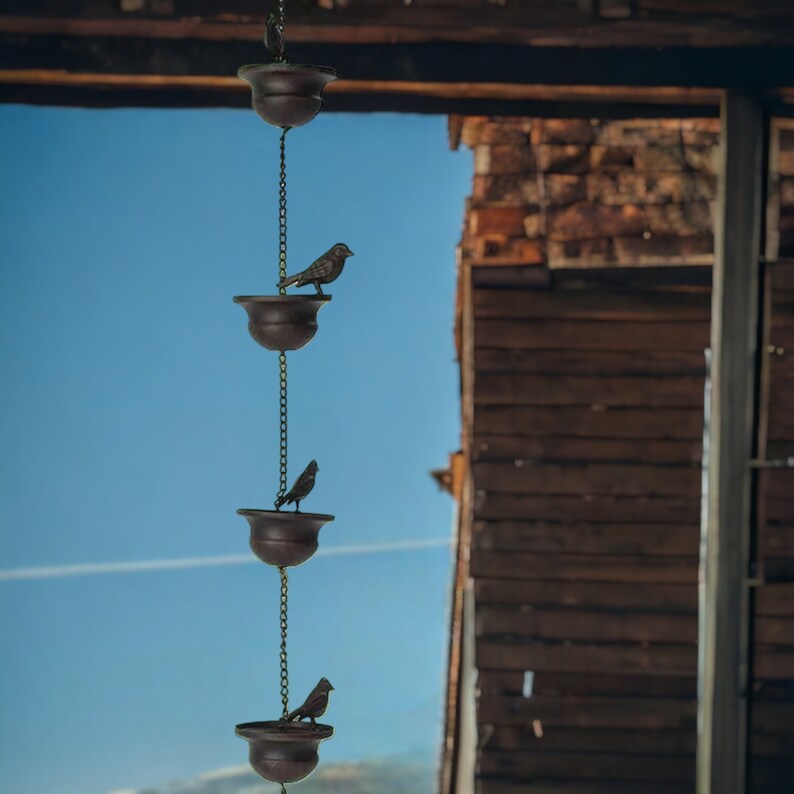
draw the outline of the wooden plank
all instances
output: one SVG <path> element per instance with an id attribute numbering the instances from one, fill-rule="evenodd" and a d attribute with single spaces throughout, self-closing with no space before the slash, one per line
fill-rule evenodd
<path id="1" fill-rule="evenodd" d="M 598 610 L 636 612 L 651 612 L 697 614 L 697 588 L 689 585 L 641 583 L 637 584 L 554 581 L 535 581 L 477 578 L 474 583 L 476 603 L 481 606 L 485 604 L 519 604 L 554 607 L 565 606 Z"/>
<path id="2" fill-rule="evenodd" d="M 581 697 L 534 697 L 492 696 L 478 702 L 478 721 L 496 725 L 527 725 L 538 719 L 544 726 L 554 726 L 576 728 L 634 728 L 648 730 L 659 729 L 685 730 L 694 727 L 697 704 L 696 699 L 648 698 L 621 698 L 617 703 L 615 698 Z"/>
<path id="3" fill-rule="evenodd" d="M 601 375 L 558 375 L 554 376 L 507 373 L 494 373 L 478 372 L 475 381 L 475 402 L 480 405 L 572 405 L 589 406 L 595 404 L 613 407 L 703 407 L 703 378 L 680 376 L 675 378 L 650 376 L 636 377 L 613 377 Z"/>
<path id="4" fill-rule="evenodd" d="M 759 679 L 783 679 L 790 678 L 794 667 L 794 647 L 774 647 L 756 646 L 753 655 L 754 664 L 753 669 L 754 675 Z M 789 725 L 794 725 L 794 714 L 792 720 Z"/>
<path id="5" fill-rule="evenodd" d="M 761 645 L 794 646 L 794 614 L 786 617 L 756 617 L 754 627 L 754 642 Z M 792 676 L 794 679 L 794 669 L 792 669 Z"/>
<path id="6" fill-rule="evenodd" d="M 495 407 L 483 406 L 476 411 L 474 418 L 474 434 L 503 434 L 543 437 L 562 437 L 632 439 L 697 440 L 702 436 L 703 418 L 702 410 L 686 408 L 661 408 L 657 409 L 627 408 L 548 407 L 502 406 Z"/>
<path id="7" fill-rule="evenodd" d="M 531 781 L 538 778 L 568 780 L 575 779 L 607 781 L 614 780 L 648 781 L 646 780 L 689 782 L 694 780 L 695 770 L 695 756 L 630 755 L 601 753 L 595 754 L 560 752 L 556 753 L 519 751 L 513 752 L 489 750 L 481 754 L 480 771 L 483 775 Z"/>
<path id="8" fill-rule="evenodd" d="M 784 617 L 794 615 L 794 583 L 781 583 L 779 584 L 766 584 L 756 589 L 754 603 L 756 616 Z"/>
<path id="9" fill-rule="evenodd" d="M 794 524 L 774 525 L 768 524 L 765 530 L 764 537 L 764 547 L 762 551 L 763 555 L 782 557 L 794 557 Z"/>
<path id="10" fill-rule="evenodd" d="M 694 754 L 696 739 L 694 729 L 690 730 L 587 728 L 560 727 L 543 723 L 541 736 L 537 736 L 531 725 L 521 726 L 495 725 L 485 745 L 487 749 L 513 751 L 526 749 L 549 752 L 621 752 L 627 754 L 656 754 L 661 756 Z"/>
<path id="11" fill-rule="evenodd" d="M 794 702 L 782 703 L 771 703 L 762 701 L 754 704 L 751 714 L 751 728 L 753 732 L 772 734 L 779 733 L 789 734 L 794 733 Z"/>
<path id="12" fill-rule="evenodd" d="M 610 613 L 599 611 L 526 608 L 482 607 L 477 610 L 476 623 L 477 637 L 514 637 L 527 639 L 605 642 L 638 642 L 697 643 L 697 620 L 691 615 L 648 613 Z"/>
<path id="13" fill-rule="evenodd" d="M 698 563 L 696 558 L 676 557 L 648 557 L 569 554 L 547 554 L 541 555 L 511 552 L 483 551 L 479 550 L 471 556 L 471 572 L 474 577 L 607 582 L 640 582 L 686 584 L 697 584 Z"/>
<path id="14" fill-rule="evenodd" d="M 472 451 L 473 461 L 482 461 L 567 462 L 590 462 L 662 464 L 688 466 L 700 469 L 702 454 L 701 442 L 694 440 L 657 440 L 617 439 L 563 438 L 542 438 L 523 436 L 486 434 L 473 438 Z"/>
<path id="15" fill-rule="evenodd" d="M 535 349 L 531 350 L 482 348 L 475 351 L 474 358 L 477 373 L 496 372 L 505 372 L 554 375 L 600 374 L 604 376 L 640 376 L 644 375 L 693 376 L 703 379 L 705 371 L 703 351 L 662 351 L 651 349 L 644 351 L 641 356 L 631 351 L 592 351 Z"/>
<path id="16" fill-rule="evenodd" d="M 543 695 L 616 696 L 696 698 L 696 678 L 694 674 L 690 676 L 670 676 L 662 677 L 615 675 L 586 673 L 582 674 L 558 673 L 551 671 L 537 672 L 533 677 L 532 695 Z M 524 696 L 524 673 L 520 671 L 486 670 L 478 670 L 477 687 L 482 696 L 491 693 Z M 694 740 L 691 747 L 694 753 Z"/>
<path id="17" fill-rule="evenodd" d="M 671 497 L 645 497 L 586 495 L 580 496 L 551 496 L 492 493 L 480 491 L 475 493 L 474 516 L 476 520 L 518 520 L 568 522 L 585 522 L 614 524 L 621 523 L 634 524 L 642 522 L 692 524 L 697 521 L 700 513 L 700 500 Z"/>
<path id="18" fill-rule="evenodd" d="M 637 525 L 573 523 L 559 524 L 548 522 L 494 521 L 476 521 L 473 528 L 472 547 L 475 551 L 485 550 L 530 552 L 544 554 L 555 552 L 589 554 L 652 556 L 659 555 L 697 557 L 699 545 L 699 532 L 697 526 L 642 524 Z"/>
<path id="19" fill-rule="evenodd" d="M 566 349 L 604 351 L 620 350 L 625 351 L 666 350 L 701 351 L 707 347 L 709 342 L 709 324 L 705 322 L 692 322 L 684 324 L 653 322 L 633 322 L 607 323 L 595 321 L 539 320 L 500 320 L 484 319 L 475 321 L 475 347 L 499 349 Z"/>
<path id="20" fill-rule="evenodd" d="M 569 672 L 574 673 L 616 673 L 678 676 L 691 674 L 696 668 L 697 648 L 691 645 L 596 644 L 559 642 L 503 642 L 487 639 L 478 639 L 476 655 L 478 667 L 497 669 Z M 615 704 L 610 700 L 612 710 Z"/>
<path id="21" fill-rule="evenodd" d="M 650 322 L 662 322 L 687 323 L 691 321 L 708 322 L 710 315 L 710 300 L 708 295 L 702 293 L 676 294 L 665 296 L 658 293 L 630 292 L 626 293 L 614 292 L 541 292 L 529 290 L 492 290 L 480 289 L 474 291 L 474 314 L 476 319 L 548 319 Z"/>
<path id="22" fill-rule="evenodd" d="M 588 465 L 576 464 L 531 463 L 517 462 L 477 462 L 473 466 L 475 488 L 497 493 L 564 495 L 580 495 L 584 493 L 596 495 L 651 496 L 671 495 L 686 498 L 699 498 L 701 491 L 700 472 L 690 467 L 656 466 L 598 463 Z"/>
<path id="23" fill-rule="evenodd" d="M 759 297 L 764 151 L 769 138 L 769 126 L 759 102 L 746 96 L 727 93 L 722 102 L 722 138 L 712 297 L 712 381 L 709 441 L 711 462 L 708 474 L 708 505 L 706 529 L 704 609 L 701 624 L 702 663 L 699 672 L 702 718 L 699 725 L 697 794 L 743 794 L 746 765 L 747 694 L 748 647 L 750 632 L 748 576 L 751 526 L 751 471 L 747 463 L 753 456 L 755 437 L 754 418 L 757 393 L 755 372 L 759 331 Z"/>
<path id="24" fill-rule="evenodd" d="M 476 784 L 476 794 L 683 794 L 681 782 L 659 782 L 613 781 L 604 782 L 588 781 L 567 782 L 550 780 L 520 781 L 512 781 L 501 778 L 480 778 Z M 771 792 L 768 794 L 778 794 L 778 792 Z"/>

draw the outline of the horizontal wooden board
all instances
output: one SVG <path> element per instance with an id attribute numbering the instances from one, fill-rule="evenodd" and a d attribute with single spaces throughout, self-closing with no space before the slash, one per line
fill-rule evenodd
<path id="1" fill-rule="evenodd" d="M 758 616 L 754 622 L 754 639 L 756 644 L 761 645 L 789 646 L 794 647 L 794 614 L 786 617 L 776 617 Z M 791 676 L 794 680 L 794 668 L 792 668 Z"/>
<path id="2" fill-rule="evenodd" d="M 786 679 L 791 677 L 794 670 L 794 647 L 764 646 L 756 645 L 753 652 L 753 673 L 757 679 Z M 790 725 L 794 727 L 794 712 L 792 712 Z"/>
<path id="3" fill-rule="evenodd" d="M 518 552 L 480 551 L 472 554 L 470 564 L 471 575 L 475 577 L 581 581 L 697 584 L 698 560 L 694 557 L 650 557 L 568 554 L 548 554 L 540 555 Z"/>
<path id="4" fill-rule="evenodd" d="M 783 499 L 790 498 L 794 492 L 794 467 L 790 468 L 772 469 L 764 472 L 765 493 L 770 498 L 779 498 Z M 792 402 L 790 409 L 792 414 L 794 414 L 794 402 Z M 794 399 L 794 388 L 793 388 L 789 399 Z M 792 508 L 794 508 L 794 500 L 792 500 Z"/>
<path id="5" fill-rule="evenodd" d="M 699 554 L 700 530 L 698 526 L 654 524 L 615 524 L 563 523 L 508 521 L 475 521 L 472 528 L 471 547 L 476 550 L 519 551 L 540 553 L 565 552 L 592 554 L 651 556 L 659 555 L 691 557 Z"/>
<path id="6" fill-rule="evenodd" d="M 555 642 L 530 642 L 500 641 L 489 639 L 478 639 L 476 645 L 476 666 L 493 669 L 548 671 L 579 673 L 586 672 L 661 675 L 690 675 L 696 670 L 697 648 L 691 645 L 598 644 Z"/>
<path id="7" fill-rule="evenodd" d="M 476 405 L 527 405 L 548 406 L 577 405 L 581 406 L 600 405 L 612 407 L 690 407 L 702 410 L 704 397 L 703 380 L 696 376 L 641 376 L 619 377 L 600 375 L 543 375 L 477 372 L 474 381 L 474 400 Z"/>
<path id="8" fill-rule="evenodd" d="M 703 431 L 703 410 L 696 408 L 640 408 L 574 407 L 480 406 L 475 411 L 473 429 L 475 434 L 506 434 L 536 437 L 576 437 L 583 438 L 701 440 Z"/>
<path id="9" fill-rule="evenodd" d="M 708 322 L 710 317 L 710 297 L 702 293 L 674 293 L 666 295 L 652 292 L 619 292 L 555 291 L 478 289 L 473 292 L 473 316 L 478 319 L 549 319 L 657 322 L 666 321 L 680 323 L 693 321 Z"/>
<path id="10" fill-rule="evenodd" d="M 794 583 L 782 583 L 778 584 L 765 584 L 755 589 L 755 612 L 757 616 L 779 616 L 784 617 L 794 615 Z"/>
<path id="11" fill-rule="evenodd" d="M 764 578 L 767 583 L 784 582 L 790 582 L 794 581 L 794 557 L 790 556 L 776 557 L 777 556 L 765 555 L 763 563 L 763 568 Z"/>
<path id="12" fill-rule="evenodd" d="M 688 498 L 699 498 L 701 494 L 701 471 L 688 467 L 596 463 L 588 465 L 574 464 L 531 463 L 527 466 L 522 460 L 514 462 L 476 462 L 472 466 L 474 487 L 494 493 L 565 495 L 674 496 Z"/>
<path id="13" fill-rule="evenodd" d="M 757 757 L 772 757 L 777 756 L 781 757 L 794 758 L 794 731 L 787 733 L 763 733 L 755 730 L 750 732 L 750 739 L 751 755 Z"/>
<path id="14" fill-rule="evenodd" d="M 704 321 L 678 324 L 659 322 L 622 322 L 608 323 L 595 321 L 541 320 L 528 321 L 483 319 L 474 321 L 474 344 L 476 348 L 519 349 L 538 349 L 617 350 L 642 352 L 646 350 L 669 350 L 702 351 L 709 345 L 710 324 Z"/>
<path id="15" fill-rule="evenodd" d="M 767 518 L 770 522 L 779 523 L 791 523 L 794 519 L 794 499 L 788 498 L 767 497 L 766 502 L 766 512 Z"/>
<path id="16" fill-rule="evenodd" d="M 482 775 L 530 780 L 541 778 L 566 780 L 573 779 L 608 781 L 612 780 L 623 781 L 627 780 L 642 781 L 648 780 L 689 782 L 695 779 L 695 758 L 691 756 L 628 755 L 624 754 L 523 751 L 515 752 L 488 750 L 481 753 L 479 767 Z"/>
<path id="17" fill-rule="evenodd" d="M 540 521 L 585 521 L 593 523 L 628 523 L 635 524 L 640 522 L 694 524 L 700 519 L 700 500 L 674 497 L 637 497 L 609 496 L 586 494 L 582 496 L 551 496 L 490 493 L 482 490 L 475 492 L 474 518 L 496 520 L 510 519 Z"/>
<path id="18" fill-rule="evenodd" d="M 794 758 L 762 758 L 756 759 L 750 758 L 748 762 L 748 780 L 750 786 L 787 786 L 789 792 L 794 791 Z"/>
<path id="19" fill-rule="evenodd" d="M 489 604 L 522 604 L 532 606 L 563 606 L 612 611 L 617 610 L 640 612 L 656 612 L 696 614 L 698 599 L 697 588 L 691 585 L 632 583 L 606 583 L 515 580 L 479 578 L 474 580 L 475 600 L 478 605 Z"/>
<path id="20" fill-rule="evenodd" d="M 781 557 L 790 557 L 794 556 L 794 524 L 788 524 L 774 525 L 770 524 L 765 527 L 762 534 L 763 552 L 765 555 Z"/>
<path id="21" fill-rule="evenodd" d="M 530 698 L 490 695 L 477 703 L 477 721 L 496 725 L 529 724 L 538 719 L 542 725 L 585 728 L 622 728 L 686 730 L 695 727 L 697 699 L 650 698 L 570 697 L 535 696 Z"/>
<path id="22" fill-rule="evenodd" d="M 542 736 L 538 737 L 530 724 L 522 726 L 495 725 L 492 730 L 486 732 L 480 731 L 482 737 L 488 737 L 485 744 L 487 749 L 512 751 L 526 749 L 538 751 L 601 752 L 619 752 L 627 754 L 688 755 L 694 758 L 696 739 L 694 728 L 689 730 L 588 728 L 559 727 L 547 723 L 542 725 Z"/>
<path id="23" fill-rule="evenodd" d="M 474 461 L 589 462 L 629 463 L 681 465 L 700 469 L 702 456 L 702 443 L 698 440 L 669 440 L 535 437 L 516 435 L 479 434 L 473 438 L 471 453 Z"/>
<path id="24" fill-rule="evenodd" d="M 559 673 L 552 671 L 543 671 L 533 674 L 532 695 L 544 696 L 577 695 L 581 696 L 650 697 L 696 698 L 697 684 L 695 673 L 690 676 L 640 676 L 582 673 Z M 477 691 L 484 696 L 492 693 L 519 696 L 524 696 L 524 672 L 482 669 L 477 672 Z"/>
<path id="25" fill-rule="evenodd" d="M 627 612 L 610 612 L 566 609 L 486 607 L 478 608 L 476 618 L 476 635 L 482 637 L 514 637 L 531 640 L 548 640 L 606 642 L 628 642 L 697 643 L 698 626 L 696 617 L 691 615 Z"/>
<path id="26" fill-rule="evenodd" d="M 479 778 L 475 785 L 475 794 L 694 794 L 694 785 L 675 782 L 608 781 L 604 782 L 588 781 L 577 781 L 569 782 L 537 779 L 533 781 L 512 781 L 501 778 Z M 763 792 L 763 794 L 778 794 L 778 792 Z"/>
<path id="27" fill-rule="evenodd" d="M 774 734 L 778 733 L 789 734 L 794 734 L 794 702 L 787 702 L 775 703 L 762 701 L 753 704 L 750 714 L 751 731 L 763 734 Z"/>
<path id="28" fill-rule="evenodd" d="M 600 374 L 606 376 L 687 376 L 703 378 L 705 373 L 705 359 L 702 351 L 672 351 L 646 350 L 639 354 L 635 351 L 593 351 L 538 349 L 531 350 L 481 348 L 474 351 L 474 368 L 477 373 L 492 372 L 509 372 L 553 375 Z"/>

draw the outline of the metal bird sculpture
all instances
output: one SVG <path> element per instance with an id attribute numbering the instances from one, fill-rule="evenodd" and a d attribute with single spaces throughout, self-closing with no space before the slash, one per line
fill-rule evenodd
<path id="1" fill-rule="evenodd" d="M 280 509 L 282 505 L 287 504 L 295 503 L 296 507 L 296 512 L 299 512 L 299 507 L 300 503 L 312 490 L 315 484 L 315 476 L 318 470 L 318 466 L 316 461 L 312 460 L 294 483 L 292 487 L 287 493 L 282 496 L 278 497 L 275 503 L 276 508 Z"/>
<path id="2" fill-rule="evenodd" d="M 287 716 L 286 721 L 302 720 L 308 717 L 314 727 L 316 724 L 316 719 L 322 717 L 327 708 L 329 700 L 329 694 L 334 688 L 326 678 L 322 678 L 315 687 L 302 705 Z"/>
<path id="3" fill-rule="evenodd" d="M 310 283 L 315 286 L 318 295 L 324 295 L 320 284 L 326 284 L 332 282 L 341 274 L 347 257 L 354 256 L 346 244 L 338 243 L 316 260 L 305 270 L 297 274 L 287 277 L 278 283 L 278 287 L 281 288 L 293 285 L 300 287 Z"/>
<path id="4" fill-rule="evenodd" d="M 264 39 L 264 43 L 274 62 L 278 63 L 282 63 L 288 60 L 287 52 L 283 33 L 283 29 L 279 24 L 278 17 L 272 13 L 268 15 Z"/>

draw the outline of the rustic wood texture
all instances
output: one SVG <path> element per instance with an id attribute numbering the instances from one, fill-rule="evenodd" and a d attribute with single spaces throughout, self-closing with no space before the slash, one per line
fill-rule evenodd
<path id="1" fill-rule="evenodd" d="M 577 0 L 535 0 L 530 3 L 487 3 L 464 0 L 430 0 L 420 3 L 386 3 L 381 0 L 324 0 L 290 7 L 286 33 L 295 62 L 334 64 L 350 82 L 332 95 L 331 108 L 364 110 L 390 109 L 467 113 L 536 112 L 541 115 L 566 112 L 557 95 L 533 100 L 515 88 L 566 87 L 581 119 L 621 111 L 621 104 L 632 103 L 637 116 L 653 102 L 662 114 L 684 113 L 694 103 L 700 114 L 716 107 L 719 87 L 774 89 L 784 109 L 793 66 L 794 14 L 785 0 L 749 6 L 729 1 L 689 7 L 643 0 L 637 2 L 582 3 Z M 199 0 L 120 3 L 107 0 L 68 3 L 44 0 L 33 5 L 9 0 L 0 8 L 0 41 L 3 50 L 0 98 L 10 101 L 116 106 L 128 104 L 163 106 L 244 106 L 246 93 L 232 80 L 238 65 L 264 59 L 261 41 L 267 7 L 245 0 L 217 4 Z M 601 87 L 611 88 L 611 98 L 599 97 Z M 396 83 L 402 84 L 402 98 L 395 96 Z"/>
<path id="2" fill-rule="evenodd" d="M 697 598 L 705 348 L 708 343 L 710 316 L 709 293 L 700 289 L 685 291 L 658 285 L 641 289 L 524 289 L 476 288 L 473 293 L 474 367 L 471 469 L 475 493 L 470 562 L 475 591 L 480 736 L 479 786 L 483 792 L 501 786 L 589 792 L 609 781 L 614 787 L 678 785 L 677 792 L 694 790 L 697 639 Z M 600 130 L 581 124 L 574 142 L 569 124 L 549 130 L 571 158 Z M 785 620 L 770 615 L 759 630 L 765 639 L 777 639 L 788 630 Z M 758 658 L 766 672 L 777 670 L 788 658 L 777 649 Z M 501 134 L 527 135 L 527 129 L 509 126 Z M 548 745 L 534 734 L 535 725 L 552 738 Z M 530 697 L 526 693 L 525 671 L 533 671 Z M 787 491 L 775 486 L 776 501 L 786 500 Z M 518 229 L 519 213 L 512 214 L 513 230 Z M 488 139 L 503 141 L 492 127 Z M 582 762 L 572 772 L 573 754 Z"/>

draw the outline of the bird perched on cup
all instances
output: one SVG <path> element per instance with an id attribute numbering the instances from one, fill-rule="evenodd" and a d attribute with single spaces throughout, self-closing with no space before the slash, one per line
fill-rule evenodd
<path id="1" fill-rule="evenodd" d="M 272 13 L 268 15 L 264 39 L 264 43 L 274 62 L 278 63 L 282 63 L 288 60 L 285 42 L 284 40 L 283 29 L 279 24 L 279 20 L 275 14 Z"/>
<path id="2" fill-rule="evenodd" d="M 287 721 L 300 721 L 306 718 L 310 719 L 313 726 L 316 726 L 316 719 L 322 717 L 327 708 L 329 700 L 329 694 L 334 688 L 326 678 L 322 677 L 305 701 L 300 707 L 289 714 L 286 718 Z"/>
<path id="3" fill-rule="evenodd" d="M 280 509 L 285 504 L 295 503 L 296 507 L 296 512 L 299 512 L 299 507 L 300 503 L 312 490 L 315 484 L 315 476 L 318 470 L 318 465 L 316 461 L 312 460 L 294 483 L 291 489 L 283 495 L 278 497 L 275 502 L 276 509 Z"/>
<path id="4" fill-rule="evenodd" d="M 285 278 L 278 283 L 278 288 L 284 288 L 293 285 L 300 287 L 310 283 L 315 286 L 318 295 L 324 295 L 321 285 L 331 283 L 341 274 L 347 257 L 354 255 L 347 245 L 341 243 L 337 243 L 315 261 L 306 269 L 299 273 Z"/>

